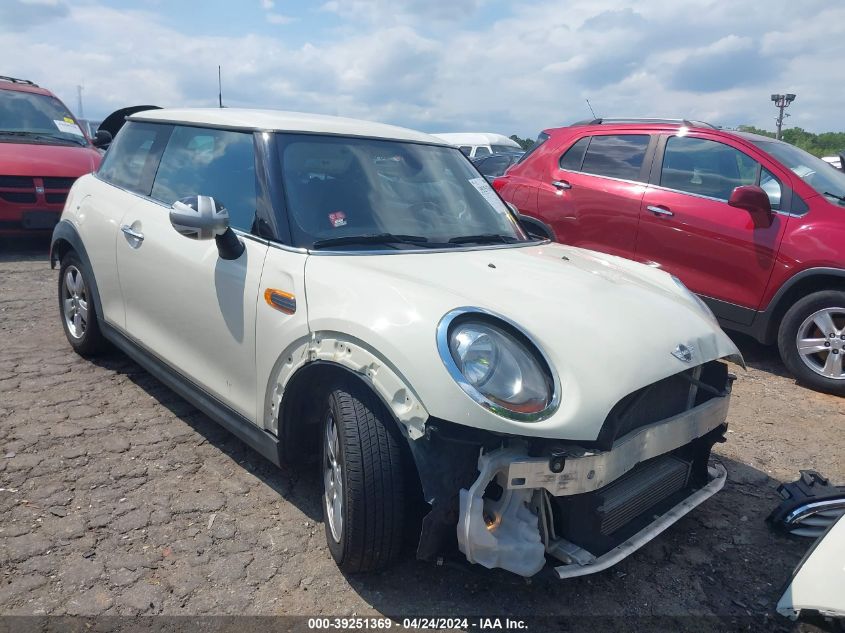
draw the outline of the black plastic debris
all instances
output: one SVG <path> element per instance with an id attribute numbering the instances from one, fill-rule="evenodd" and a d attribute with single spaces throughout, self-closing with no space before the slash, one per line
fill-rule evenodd
<path id="1" fill-rule="evenodd" d="M 845 486 L 831 485 L 828 479 L 815 470 L 801 470 L 799 479 L 790 483 L 781 484 L 777 490 L 784 500 L 766 519 L 768 523 L 777 529 L 793 535 L 817 538 L 845 512 Z"/>

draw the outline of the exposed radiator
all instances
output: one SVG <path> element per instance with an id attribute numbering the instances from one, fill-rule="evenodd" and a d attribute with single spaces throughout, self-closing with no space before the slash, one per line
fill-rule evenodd
<path id="1" fill-rule="evenodd" d="M 673 455 L 663 455 L 641 464 L 610 484 L 592 493 L 551 498 L 554 520 L 554 532 L 560 537 L 577 544 L 595 555 L 599 555 L 611 549 L 653 520 L 653 515 L 660 513 L 688 494 L 691 463 Z"/>
<path id="2" fill-rule="evenodd" d="M 684 487 L 687 482 L 690 464 L 674 457 L 667 455 L 653 460 L 640 469 L 635 469 L 603 489 L 602 494 L 604 502 L 598 509 L 601 518 L 600 529 L 602 534 L 609 535 L 653 506 Z"/>

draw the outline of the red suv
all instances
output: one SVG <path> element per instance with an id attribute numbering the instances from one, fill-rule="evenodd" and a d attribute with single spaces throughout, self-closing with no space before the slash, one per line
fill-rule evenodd
<path id="1" fill-rule="evenodd" d="M 822 391 L 845 394 L 845 174 L 794 146 L 762 136 L 720 129 L 695 121 L 599 119 L 544 131 L 531 151 L 492 186 L 516 208 L 530 231 L 550 239 L 635 260 L 672 272 L 709 305 L 725 329 L 747 333 L 767 345 L 777 342 L 783 361 L 798 379 Z"/>
<path id="2" fill-rule="evenodd" d="M 50 92 L 27 80 L 0 76 L 0 235 L 52 230 L 59 219 L 68 192 L 75 179 L 98 168 L 102 157 L 66 106 Z M 98 142 L 105 140 L 98 135 Z"/>

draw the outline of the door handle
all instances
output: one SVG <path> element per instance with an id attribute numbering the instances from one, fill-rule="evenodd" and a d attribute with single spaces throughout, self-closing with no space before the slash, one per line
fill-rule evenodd
<path id="1" fill-rule="evenodd" d="M 550 183 L 559 190 L 567 190 L 572 188 L 571 184 L 564 180 L 554 180 Z"/>
<path id="2" fill-rule="evenodd" d="M 121 225 L 121 231 L 126 235 L 141 242 L 144 240 L 144 236 L 141 232 L 136 231 L 129 225 Z"/>
<path id="3" fill-rule="evenodd" d="M 670 217 L 675 216 L 673 212 L 666 208 L 658 206 L 647 206 L 647 210 L 656 215 L 661 216 Z"/>

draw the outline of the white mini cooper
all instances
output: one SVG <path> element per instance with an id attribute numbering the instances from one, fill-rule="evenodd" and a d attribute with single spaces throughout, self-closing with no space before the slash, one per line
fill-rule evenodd
<path id="1" fill-rule="evenodd" d="M 732 378 L 723 359 L 742 360 L 707 308 L 676 279 L 659 270 L 626 260 L 533 238 L 459 150 L 420 132 L 362 121 L 291 113 L 229 109 L 163 110 L 135 113 L 118 134 L 98 172 L 75 182 L 52 240 L 51 264 L 60 262 L 59 307 L 66 336 L 77 353 L 92 356 L 109 341 L 272 462 L 318 459 L 323 472 L 325 525 L 329 550 L 342 569 L 352 572 L 382 568 L 398 558 L 406 529 L 418 535 L 417 557 L 430 560 L 460 552 L 471 562 L 531 576 L 552 559 L 561 579 L 603 570 L 647 542 L 725 484 L 725 469 L 709 461 L 712 445 L 724 439 Z M 409 502 L 424 501 L 425 517 L 414 523 Z"/>

